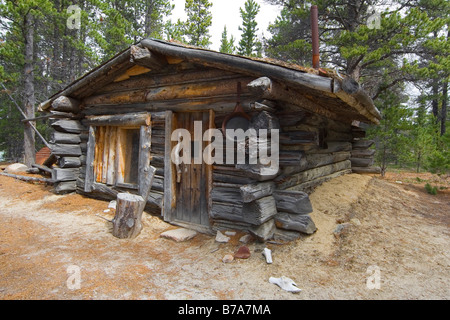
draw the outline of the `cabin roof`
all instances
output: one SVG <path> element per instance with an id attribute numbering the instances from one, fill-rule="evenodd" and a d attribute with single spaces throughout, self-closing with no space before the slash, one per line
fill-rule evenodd
<path id="1" fill-rule="evenodd" d="M 345 114 L 346 118 L 374 124 L 379 124 L 381 116 L 370 97 L 360 86 L 356 81 L 349 77 L 327 69 L 313 69 L 272 59 L 264 58 L 247 57 L 223 53 L 173 42 L 169 42 L 155 39 L 144 39 L 135 45 L 147 49 L 166 58 L 178 59 L 223 70 L 235 72 L 256 77 L 267 77 L 289 87 L 290 91 L 312 100 L 325 109 L 334 111 L 338 113 Z M 130 59 L 131 47 L 119 53 L 108 61 L 98 66 L 57 93 L 39 105 L 39 110 L 44 111 L 50 108 L 53 101 L 60 96 L 66 96 L 78 99 L 84 98 L 93 93 L 96 89 L 114 81 L 116 77 L 135 65 Z"/>

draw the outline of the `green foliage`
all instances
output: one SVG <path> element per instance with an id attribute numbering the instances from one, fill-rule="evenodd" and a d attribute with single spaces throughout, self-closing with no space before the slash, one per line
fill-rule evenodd
<path id="1" fill-rule="evenodd" d="M 179 19 L 178 19 L 176 23 L 174 23 L 170 20 L 165 23 L 164 31 L 165 35 L 165 39 L 168 41 L 177 40 L 175 41 L 183 42 L 184 28 L 185 27 L 183 22 Z"/>
<path id="2" fill-rule="evenodd" d="M 185 7 L 185 11 L 187 14 L 188 18 L 185 24 L 184 30 L 184 34 L 187 38 L 187 43 L 199 47 L 208 48 L 211 43 L 210 40 L 211 36 L 209 33 L 209 29 L 212 23 L 212 15 L 210 9 L 212 7 L 212 3 L 207 0 L 186 0 Z"/>
<path id="3" fill-rule="evenodd" d="M 416 168 L 416 172 L 420 172 L 420 170 L 427 162 L 427 156 L 436 150 L 436 146 L 435 139 L 437 138 L 435 126 L 433 124 L 433 117 L 426 113 L 425 105 L 419 105 L 415 112 L 415 116 L 411 120 L 411 128 L 406 134 L 411 142 L 408 143 L 409 149 L 409 158 L 405 159 L 405 163 L 411 163 Z"/>
<path id="4" fill-rule="evenodd" d="M 91 0 L 95 7 L 88 11 L 92 13 L 87 21 L 84 21 L 88 26 L 91 35 L 102 50 L 102 60 L 108 59 L 127 47 L 143 38 L 150 37 L 158 38 L 162 39 L 165 31 L 164 17 L 168 15 L 173 8 L 169 0 L 149 0 L 145 1 L 139 0 Z"/>
<path id="5" fill-rule="evenodd" d="M 256 17 L 260 9 L 260 5 L 253 0 L 247 0 L 244 5 L 244 9 L 240 8 L 240 13 L 242 20 L 242 25 L 238 29 L 242 31 L 242 35 L 238 47 L 238 54 L 248 56 L 262 56 L 262 44 L 257 38 L 256 32 L 258 31 Z"/>
<path id="6" fill-rule="evenodd" d="M 442 174 L 446 174 L 450 173 L 450 133 L 446 133 L 445 135 L 438 137 L 437 145 L 440 146 L 434 150 L 426 157 L 427 162 L 425 166 L 426 169 L 433 173 Z"/>
<path id="7" fill-rule="evenodd" d="M 230 38 L 228 38 L 228 34 L 226 26 L 224 26 L 224 29 L 222 35 L 221 41 L 221 45 L 219 51 L 223 53 L 233 54 L 236 48 L 234 44 L 235 40 L 232 34 Z"/>
<path id="8" fill-rule="evenodd" d="M 445 134 L 448 115 L 448 82 L 450 75 L 450 53 L 449 30 L 450 2 L 443 0 L 399 0 L 391 1 L 388 7 L 383 0 L 361 0 L 349 1 L 323 0 L 313 3 L 302 0 L 269 0 L 270 3 L 282 5 L 282 10 L 278 18 L 270 25 L 269 30 L 272 36 L 265 43 L 265 51 L 270 57 L 309 66 L 312 58 L 311 39 L 310 8 L 312 4 L 318 5 L 319 19 L 321 66 L 329 68 L 336 68 L 357 80 L 369 94 L 382 114 L 381 124 L 370 129 L 368 136 L 376 141 L 376 159 L 384 174 L 388 165 L 398 165 L 412 167 L 419 171 L 423 168 L 437 172 L 448 172 L 448 144 L 439 136 Z M 413 97 L 405 96 L 413 85 L 420 90 L 421 100 L 416 102 Z"/>
<path id="9" fill-rule="evenodd" d="M 265 42 L 265 52 L 271 57 L 285 61 L 306 66 L 310 66 L 311 62 L 312 48 L 310 38 L 310 31 L 311 27 L 309 10 L 301 6 L 297 5 L 297 1 L 291 5 L 285 5 L 281 11 L 280 15 L 275 21 L 275 22 L 269 25 L 268 30 L 273 36 Z"/>
<path id="10" fill-rule="evenodd" d="M 19 142 L 23 140 L 23 126 L 20 121 L 22 118 L 18 111 L 13 107 L 11 102 L 7 102 L 7 100 L 3 100 L 4 98 L 4 93 L 0 93 L 0 99 L 2 100 L 3 104 L 0 110 L 0 152 L 4 152 L 4 158 L 14 160 L 16 161 L 21 160 L 21 156 L 23 151 L 23 144 Z"/>
<path id="11" fill-rule="evenodd" d="M 436 186 L 432 186 L 428 183 L 426 183 L 425 188 L 426 192 L 432 195 L 436 195 L 437 193 L 437 188 Z"/>
<path id="12" fill-rule="evenodd" d="M 379 108 L 382 114 L 380 125 L 371 127 L 368 131 L 368 137 L 376 141 L 377 151 L 375 157 L 376 162 L 381 166 L 383 176 L 389 163 L 401 163 L 408 155 L 410 139 L 405 134 L 411 127 L 409 119 L 412 115 L 412 110 L 405 106 L 400 95 L 395 92 L 384 92 L 376 102 L 377 107 Z"/>
<path id="13" fill-rule="evenodd" d="M 6 86 L 8 92 L 23 109 L 25 92 L 24 88 L 25 42 L 25 28 L 24 17 L 31 14 L 34 37 L 33 72 L 34 91 L 37 103 L 44 101 L 80 76 L 133 43 L 145 37 L 164 38 L 166 25 L 164 19 L 172 9 L 171 0 L 59 0 L 1 0 L 0 5 L 0 82 Z M 20 160 L 23 150 L 23 128 L 22 117 L 2 87 L 0 93 L 0 150 L 5 150 L 5 158 Z M 81 10 L 79 30 L 68 28 L 68 22 L 74 13 L 67 10 L 73 4 L 78 5 Z M 37 128 L 48 140 L 49 128 L 47 121 L 37 121 Z M 36 143 L 37 150 L 43 145 L 37 138 Z"/>

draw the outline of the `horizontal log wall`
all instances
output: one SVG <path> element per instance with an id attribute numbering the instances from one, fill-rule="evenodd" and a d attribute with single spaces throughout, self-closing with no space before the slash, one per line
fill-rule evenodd
<path id="1" fill-rule="evenodd" d="M 371 148 L 375 141 L 366 139 L 366 132 L 364 128 L 362 128 L 366 125 L 361 125 L 359 122 L 355 121 L 352 126 L 351 132 L 352 134 L 352 150 L 350 159 L 352 167 L 352 172 L 362 174 L 368 173 L 369 174 L 381 174 L 381 168 L 377 166 L 374 166 L 375 149 L 371 149 Z"/>
<path id="2" fill-rule="evenodd" d="M 237 229 L 252 230 L 261 238 L 266 238 L 270 232 L 280 206 L 273 192 L 280 191 L 310 193 L 323 182 L 334 177 L 351 172 L 353 157 L 361 157 L 361 153 L 351 153 L 354 134 L 349 123 L 340 122 L 336 116 L 329 116 L 327 112 L 320 115 L 313 113 L 321 107 L 313 106 L 311 101 L 302 100 L 294 105 L 288 98 L 283 101 L 268 100 L 273 95 L 264 94 L 258 97 L 258 90 L 248 90 L 247 85 L 253 79 L 236 74 L 207 68 L 197 69 L 187 64 L 182 68 L 180 63 L 180 68 L 174 72 L 131 76 L 122 81 L 111 82 L 82 101 L 82 112 L 86 120 L 80 123 L 88 125 L 106 121 L 120 126 L 120 117 L 113 117 L 124 113 L 132 120 L 132 114 L 147 112 L 151 115 L 151 152 L 150 163 L 156 170 L 148 205 L 152 213 L 161 213 L 164 192 L 165 176 L 164 171 L 166 148 L 165 110 L 180 112 L 212 109 L 215 113 L 215 128 L 222 128 L 223 122 L 236 106 L 236 82 L 242 82 L 241 104 L 248 115 L 255 118 L 265 112 L 274 117 L 268 124 L 280 127 L 280 169 L 271 176 L 261 176 L 261 167 L 244 165 L 224 164 L 216 164 L 212 166 L 212 182 L 210 216 L 214 230 L 233 226 Z M 72 134 L 78 135 L 80 141 L 76 150 L 72 150 L 60 164 L 70 169 L 76 168 L 78 161 L 73 158 L 78 157 L 81 165 L 79 169 L 80 174 L 76 182 L 77 190 L 81 193 L 88 194 L 84 190 L 85 184 L 88 129 L 72 124 L 61 138 L 65 142 L 77 140 Z M 137 191 L 94 182 L 89 195 L 107 199 L 114 199 L 118 192 L 125 190 L 133 192 Z M 233 145 L 233 153 L 240 151 L 238 145 Z M 264 117 L 259 122 L 264 127 Z M 264 229 L 266 234 L 259 233 Z M 259 228 L 263 224 L 266 228 Z"/>
<path id="3" fill-rule="evenodd" d="M 85 148 L 86 140 L 82 133 L 86 132 L 86 127 L 82 125 L 80 121 L 75 119 L 73 118 L 64 118 L 53 122 L 51 126 L 55 130 L 52 135 L 51 141 L 52 145 L 52 153 L 57 159 L 56 164 L 52 169 L 52 179 L 56 180 L 55 187 L 55 192 L 59 194 L 77 191 L 77 180 L 84 170 L 83 163 L 85 159 L 82 155 Z M 79 106 L 78 101 L 64 97 L 55 100 L 55 110 L 74 111 L 73 105 Z"/>
<path id="4" fill-rule="evenodd" d="M 234 165 L 226 164 L 213 166 L 212 216 L 214 223 L 214 228 L 218 230 L 229 228 L 231 222 L 240 228 L 250 230 L 254 225 L 263 224 L 270 224 L 270 219 L 276 216 L 271 207 L 273 194 L 278 190 L 291 190 L 291 192 L 305 192 L 310 193 L 318 186 L 328 180 L 343 174 L 351 173 L 352 141 L 353 137 L 350 124 L 343 123 L 289 105 L 265 100 L 266 107 L 261 110 L 277 110 L 273 114 L 278 120 L 280 127 L 280 138 L 279 145 L 280 149 L 279 160 L 280 169 L 276 177 L 267 182 L 259 181 L 242 165 Z M 229 113 L 223 112 L 216 112 L 215 123 L 216 127 L 221 128 L 223 122 Z M 251 110 L 247 113 L 252 117 L 258 115 L 259 110 Z M 287 236 L 292 237 L 295 231 Z M 235 146 L 234 152 L 238 151 Z M 261 202 L 262 197 L 266 200 Z"/>

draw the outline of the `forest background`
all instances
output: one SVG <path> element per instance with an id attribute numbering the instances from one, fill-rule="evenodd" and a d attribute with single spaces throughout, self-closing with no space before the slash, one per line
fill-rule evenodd
<path id="1" fill-rule="evenodd" d="M 379 126 L 371 126 L 368 131 L 370 138 L 375 140 L 376 160 L 383 173 L 390 167 L 413 169 L 418 172 L 424 170 L 439 174 L 450 173 L 450 138 L 448 98 L 448 84 L 450 76 L 450 47 L 449 42 L 450 2 L 442 0 L 318 0 L 313 2 L 298 0 L 264 0 L 265 4 L 281 7 L 280 15 L 270 24 L 263 37 L 259 36 L 258 15 L 262 1 L 248 0 L 240 10 L 240 38 L 228 34 L 227 25 L 223 29 L 220 51 L 239 55 L 267 57 L 310 67 L 312 55 L 310 13 L 310 5 L 317 5 L 319 14 L 321 66 L 350 75 L 369 93 L 383 117 Z M 191 45 L 207 48 L 211 46 L 212 2 L 207 0 L 13 0 L 0 0 L 0 160 L 17 161 L 31 166 L 35 152 L 44 146 L 29 124 L 33 124 L 48 142 L 51 130 L 47 119 L 28 122 L 21 121 L 24 117 L 18 109 L 22 109 L 27 118 L 37 118 L 36 106 L 87 72 L 139 40 L 148 37 L 166 40 L 175 40 Z M 174 20 L 171 15 L 175 5 L 184 7 L 187 18 Z"/>

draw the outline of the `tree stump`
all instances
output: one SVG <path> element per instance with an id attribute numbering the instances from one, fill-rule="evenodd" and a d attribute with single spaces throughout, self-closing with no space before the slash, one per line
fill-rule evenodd
<path id="1" fill-rule="evenodd" d="M 137 195 L 126 193 L 118 193 L 116 203 L 116 214 L 113 220 L 113 235 L 119 239 L 134 238 L 139 234 L 142 229 L 142 225 L 141 220 L 144 209 L 150 194 L 151 189 L 156 171 L 156 169 L 152 166 L 147 167 L 143 171 L 147 172 L 147 173 L 140 184 L 139 190 L 142 195 Z"/>
<path id="2" fill-rule="evenodd" d="M 145 202 L 142 196 L 125 193 L 120 193 L 117 195 L 116 214 L 113 220 L 113 235 L 118 238 L 123 239 L 128 239 L 136 237 L 142 229 L 142 225 L 141 221 L 144 205 L 145 207 Z"/>

